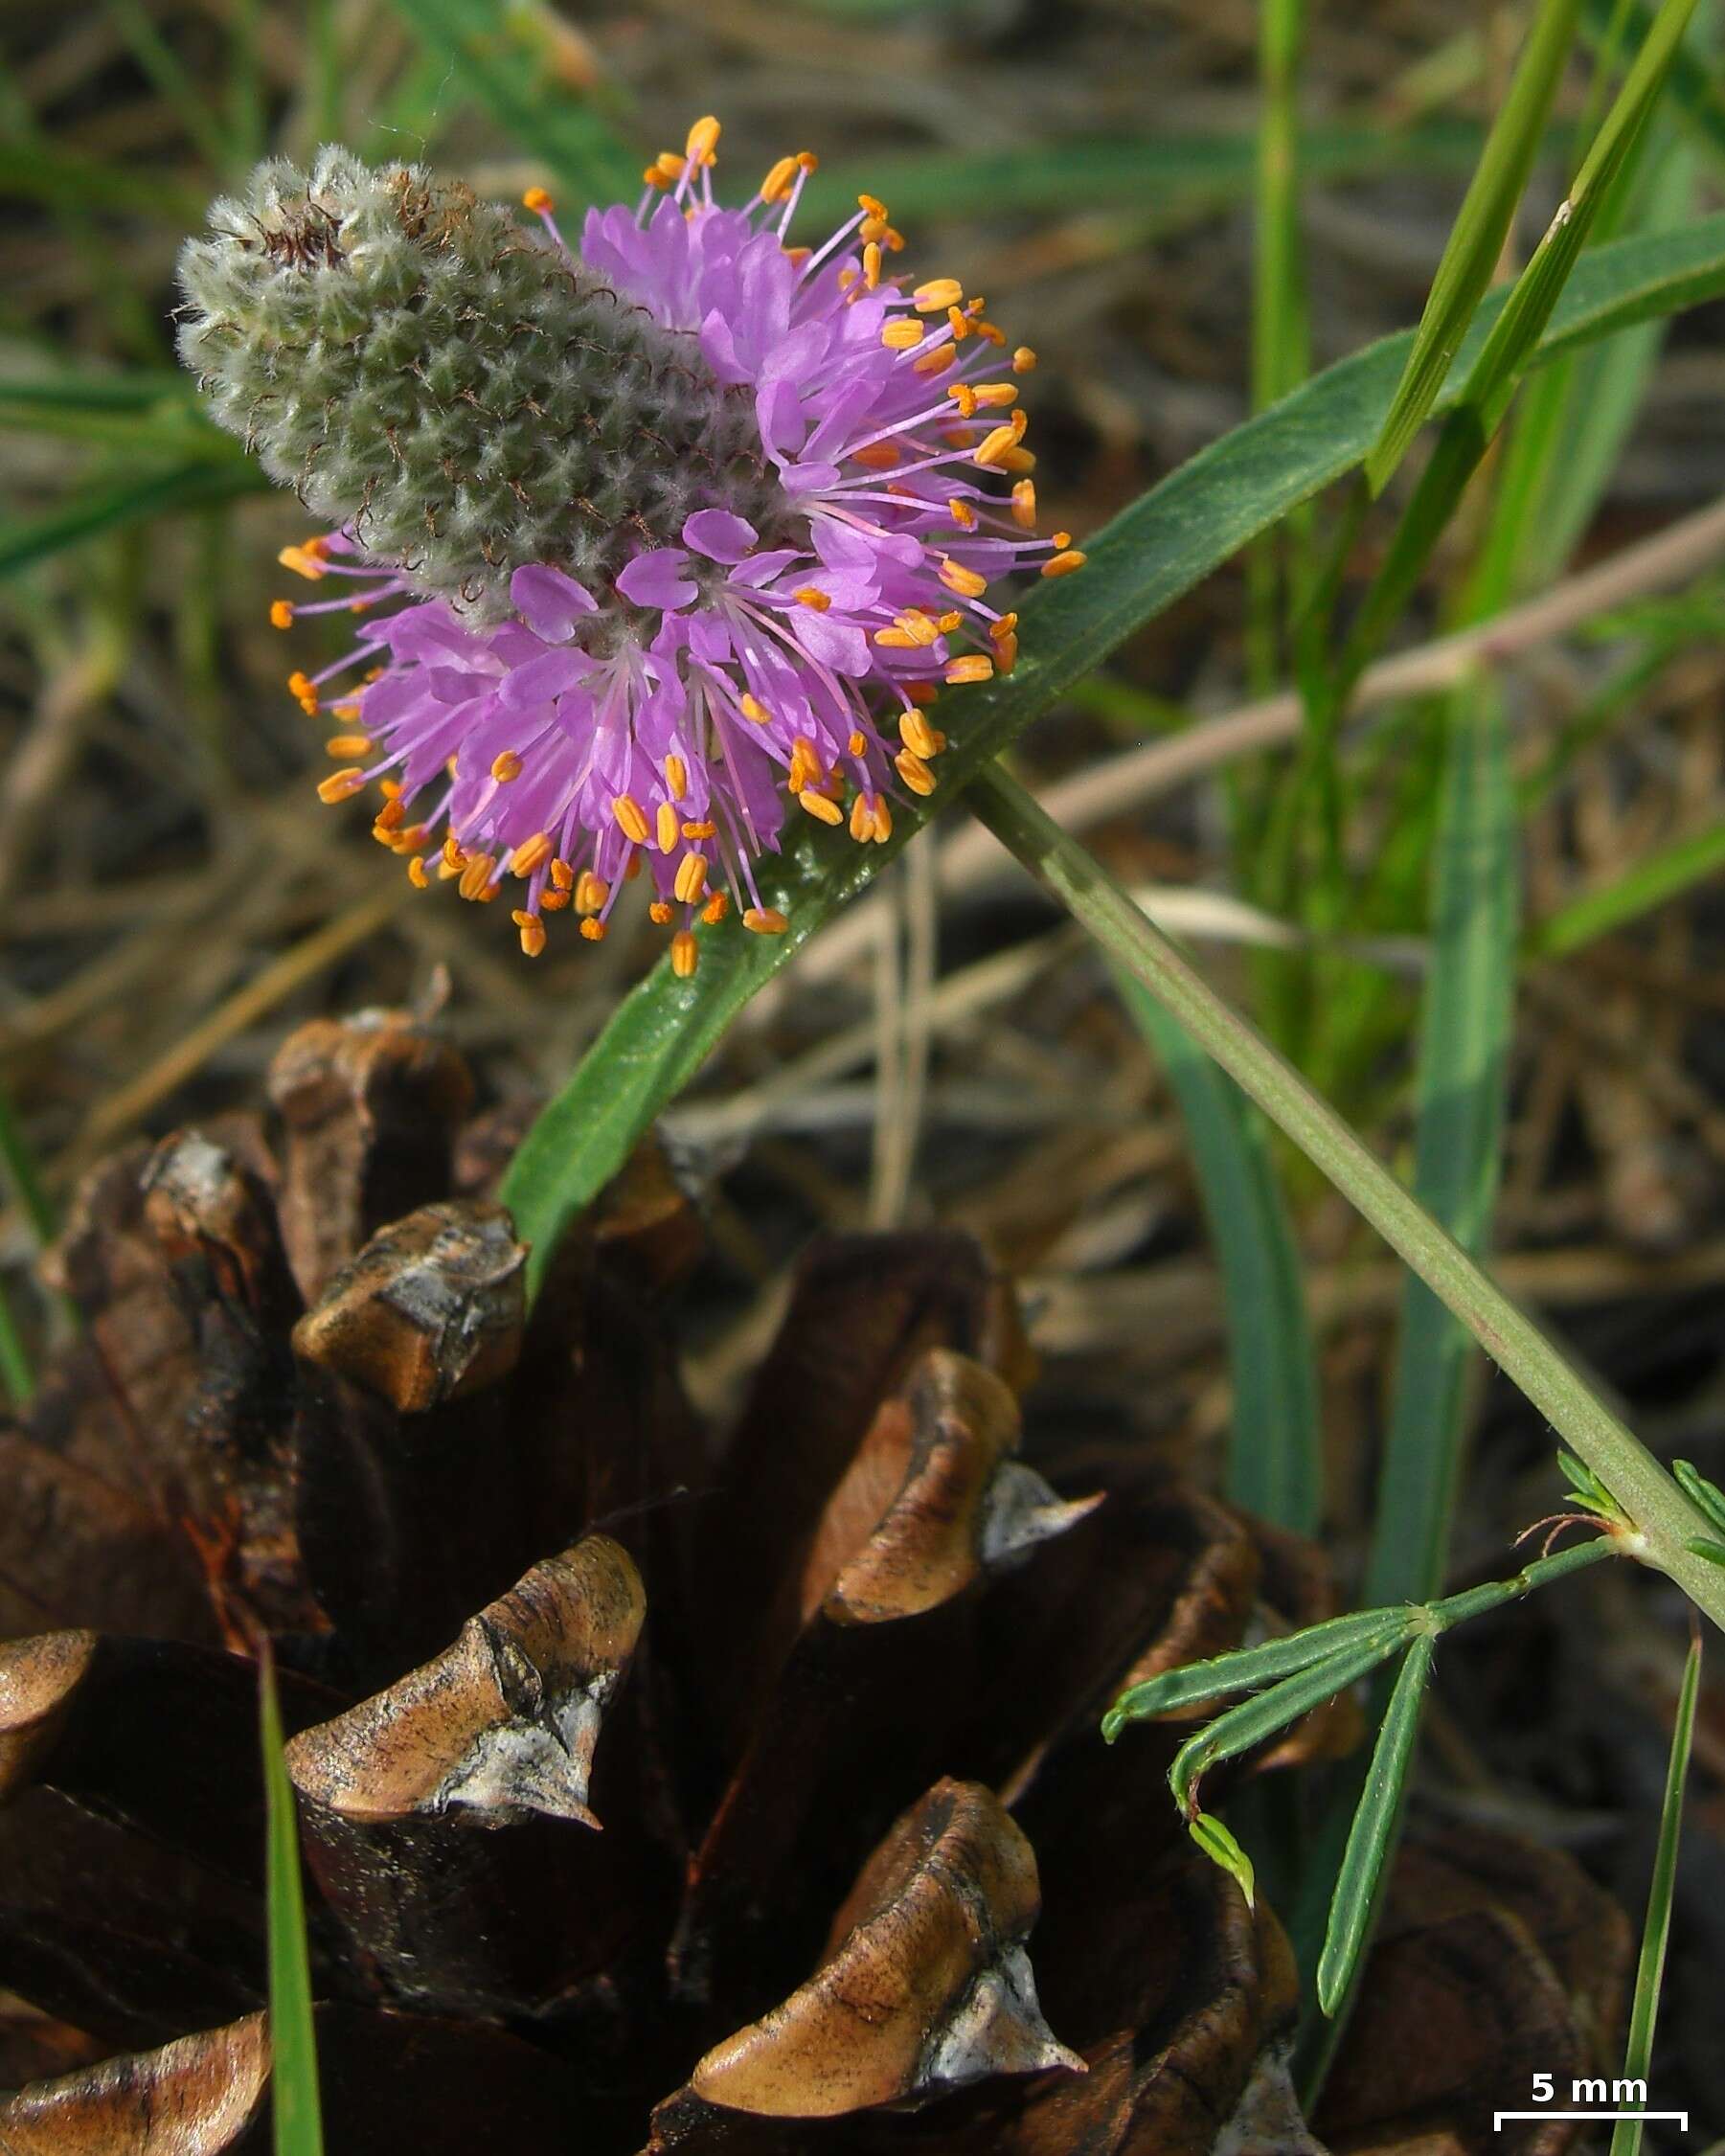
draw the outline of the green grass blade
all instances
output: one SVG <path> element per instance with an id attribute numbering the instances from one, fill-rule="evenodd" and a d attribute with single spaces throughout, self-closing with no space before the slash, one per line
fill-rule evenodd
<path id="1" fill-rule="evenodd" d="M 1322 1511 L 1323 1471 L 1316 1368 L 1297 1247 L 1262 1123 L 1234 1084 L 1134 979 L 1116 971 L 1118 992 L 1165 1070 L 1178 1101 L 1223 1282 L 1233 1402 L 1226 1488 L 1231 1499 L 1277 1524 L 1307 1534 L 1316 1531 Z"/>
<path id="2" fill-rule="evenodd" d="M 276 2156 L 322 2156 L 323 2142 L 311 1987 L 295 1800 L 284 1758 L 284 1738 L 273 1662 L 266 1643 L 259 1662 L 261 1749 L 266 1803 L 266 1885 L 269 1975 L 269 2020 L 272 2053 L 271 2088 Z"/>
<path id="3" fill-rule="evenodd" d="M 1368 483 L 1374 497 L 1383 489 L 1434 404 L 1466 329 L 1489 284 L 1542 139 L 1552 102 L 1575 35 L 1580 0 L 1544 0 L 1441 260 L 1407 367 L 1365 465 Z"/>
<path id="4" fill-rule="evenodd" d="M 1517 822 L 1503 709 L 1496 684 L 1482 679 L 1452 702 L 1435 878 L 1433 952 L 1420 1028 L 1414 1190 L 1422 1204 L 1471 1257 L 1486 1254 L 1498 1184 L 1512 1023 L 1518 915 Z M 1465 1329 L 1422 1283 L 1410 1278 L 1404 1294 L 1390 1421 L 1364 1591 L 1368 1602 L 1423 1601 L 1441 1589 L 1464 1444 L 1472 1343 Z"/>
<path id="5" fill-rule="evenodd" d="M 1544 1332 L 1452 1239 L 1346 1123 L 1261 1036 L 1217 994 L 1087 851 L 1052 821 L 1021 785 L 995 765 L 972 781 L 971 807 L 996 837 L 1095 940 L 1102 953 L 1141 981 L 1467 1327 L 1510 1379 L 1543 1412 L 1560 1440 L 1597 1474 L 1642 1536 L 1637 1555 L 1668 1574 L 1713 1621 L 1725 1626 L 1725 1576 L 1689 1545 L 1706 1527 L 1705 1517 Z"/>
<path id="6" fill-rule="evenodd" d="M 91 488 L 37 515 L 0 522 L 0 577 L 15 574 L 54 554 L 114 530 L 158 516 L 269 490 L 268 480 L 249 459 L 237 455 L 218 461 L 203 456 L 176 467 Z"/>
<path id="7" fill-rule="evenodd" d="M 1436 1642 L 1430 1633 L 1416 1638 L 1396 1676 L 1373 1751 L 1362 1798 L 1353 1817 L 1333 1896 L 1317 1980 L 1319 2005 L 1326 2016 L 1334 2016 L 1349 1999 L 1370 1940 L 1387 1874 L 1387 1860 L 1395 1844 L 1417 1737 L 1424 1689 L 1431 1670 Z"/>
<path id="8" fill-rule="evenodd" d="M 14 1407 L 22 1411 L 34 1396 L 35 1382 L 33 1365 L 4 1284 L 0 1282 L 0 1386 Z"/>
<path id="9" fill-rule="evenodd" d="M 1656 1850 L 1625 2050 L 1623 2076 L 1645 2083 L 1648 2080 L 1663 1973 L 1669 1935 L 1685 1789 L 1698 1697 L 1702 1647 L 1698 1631 L 1687 1656 L 1676 1710 Z M 1644 2125 L 1640 2118 L 1623 2118 L 1614 2126 L 1608 2156 L 1639 2156 Z"/>
<path id="10" fill-rule="evenodd" d="M 1696 0 L 1667 0 L 1564 202 L 1494 320 L 1482 351 L 1388 547 L 1384 563 L 1365 597 L 1320 710 L 1330 727 L 1367 663 L 1404 607 L 1494 436 L 1551 320 L 1600 212 L 1628 170 Z"/>
<path id="11" fill-rule="evenodd" d="M 1297 1632 L 1163 1672 L 1123 1692 L 1102 1719 L 1102 1736 L 1111 1744 L 1128 1724 L 1238 1691 L 1257 1691 L 1333 1657 L 1338 1651 L 1381 1636 L 1392 1648 L 1406 1635 L 1406 1611 L 1365 1610 L 1323 1622 Z"/>
<path id="12" fill-rule="evenodd" d="M 1725 88 L 1715 69 L 1694 52 L 1679 52 L 1671 69 L 1669 87 L 1673 107 L 1695 142 L 1720 159 L 1725 159 Z M 1583 28 L 1591 42 L 1602 50 L 1609 38 L 1620 0 L 1585 0 Z M 1626 37 L 1634 43 L 1644 42 L 1652 25 L 1652 11 L 1644 0 L 1631 0 L 1627 12 Z"/>
<path id="13" fill-rule="evenodd" d="M 955 728 L 959 738 L 941 763 L 942 801 L 950 799 L 1033 719 L 1146 623 L 1297 506 L 1357 464 L 1376 435 L 1410 347 L 1408 336 L 1388 340 L 1336 365 L 1192 459 L 1085 543 L 1091 558 L 1082 574 L 1037 586 L 1020 606 L 1023 655 L 1013 675 L 965 692 Z M 503 1192 L 533 1252 L 529 1277 L 536 1287 L 558 1236 L 618 1169 L 650 1120 L 693 1078 L 740 1009 L 844 903 L 858 894 L 915 833 L 922 812 L 896 808 L 894 841 L 861 850 L 807 832 L 761 869 L 762 898 L 790 916 L 788 935 L 756 939 L 732 927 L 703 938 L 699 974 L 679 982 L 665 962 L 625 998 L 574 1076 L 536 1121 L 510 1167 Z M 1725 289 L 1725 214 L 1676 232 L 1624 241 L 1584 257 L 1558 306 L 1547 340 L 1555 351 L 1660 311 L 1662 294 L 1684 306 Z M 1500 302 L 1489 297 L 1457 364 L 1457 396 Z"/>
<path id="14" fill-rule="evenodd" d="M 854 212 L 856 193 L 865 189 L 887 201 L 897 221 L 1118 210 L 1135 204 L 1217 206 L 1250 197 L 1259 176 L 1260 145 L 1253 131 L 1161 131 L 1141 138 L 1086 140 L 951 153 L 936 151 L 872 157 L 865 165 L 834 160 L 813 176 L 804 195 L 811 230 L 839 220 Z M 1444 120 L 1396 127 L 1368 124 L 1316 125 L 1297 131 L 1293 148 L 1298 169 L 1313 182 L 1335 182 L 1393 171 L 1470 171 L 1483 142 L 1483 130 L 1470 123 Z"/>
<path id="15" fill-rule="evenodd" d="M 1566 957 L 1679 896 L 1725 868 L 1725 824 L 1714 824 L 1645 856 L 1618 879 L 1569 903 L 1535 925 L 1525 946 L 1530 957 L 1555 959 Z"/>
<path id="16" fill-rule="evenodd" d="M 1399 1649 L 1402 1636 L 1397 1632 L 1369 1634 L 1351 1645 L 1343 1647 L 1223 1713 L 1182 1745 L 1169 1771 L 1169 1786 L 1183 1812 L 1193 1811 L 1199 1779 L 1215 1765 L 1243 1754 L 1353 1685 Z"/>
<path id="17" fill-rule="evenodd" d="M 562 209 L 573 210 L 594 201 L 633 200 L 640 193 L 642 158 L 627 149 L 582 91 L 558 76 L 555 16 L 528 6 L 501 6 L 497 0 L 397 0 L 397 10 L 427 49 L 445 57 L 453 82 L 481 103 L 522 153 L 542 163 L 563 192 Z"/>

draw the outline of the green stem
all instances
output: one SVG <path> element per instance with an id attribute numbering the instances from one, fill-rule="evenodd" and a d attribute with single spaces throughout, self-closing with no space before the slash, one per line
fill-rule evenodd
<path id="1" fill-rule="evenodd" d="M 1595 1394 L 1555 1345 L 1436 1223 L 1343 1121 L 1255 1031 L 1218 996 L 1089 853 L 1056 826 L 1015 781 L 993 763 L 971 781 L 965 799 L 989 829 L 1114 958 L 1139 979 L 1354 1206 L 1467 1328 L 1571 1447 L 1600 1478 L 1640 1535 L 1638 1555 L 1667 1573 L 1715 1623 L 1725 1630 L 1725 1572 L 1686 1546 L 1707 1534 L 1707 1524 L 1665 1470 Z"/>

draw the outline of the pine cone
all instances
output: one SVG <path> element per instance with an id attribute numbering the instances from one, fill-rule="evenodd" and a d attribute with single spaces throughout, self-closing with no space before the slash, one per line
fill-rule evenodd
<path id="1" fill-rule="evenodd" d="M 696 1216 L 656 1152 L 644 1151 L 570 1240 L 528 1322 L 520 1245 L 488 1191 L 513 1133 L 508 1116 L 477 1120 L 461 1060 L 411 1018 L 378 1012 L 296 1033 L 270 1074 L 280 1155 L 257 1120 L 231 1117 L 119 1156 L 88 1179 L 57 1263 L 88 1328 L 52 1373 L 26 1427 L 0 1428 L 0 2148 L 25 2156 L 90 2148 L 205 2156 L 268 2145 L 269 2078 L 254 1653 L 272 1642 L 302 1821 L 326 2128 L 333 2152 L 554 2147 L 718 2156 L 1312 2150 L 1285 2070 L 1296 1991 L 1286 1940 L 1182 1834 L 1164 1782 L 1177 1725 L 1103 1749 L 1098 1715 L 1124 1682 L 1330 1611 L 1316 1554 L 1165 1476 L 1103 1453 L 1022 1459 L 1016 1393 L 1030 1373 L 1010 1294 L 965 1237 L 940 1234 L 831 1240 L 811 1250 L 737 1426 L 715 1452 L 679 1391 L 669 1345 L 676 1291 L 702 1249 Z M 1534 2043 L 1555 2068 L 1609 2011 L 1613 1921 L 1569 1866 L 1475 1837 L 1407 1865 L 1363 2013 L 1333 2084 L 1337 2146 L 1484 2148 L 1496 2070 Z M 1257 1768 L 1334 1753 L 1355 1734 L 1346 1702 L 1312 1717 Z M 1383 2069 L 1419 2029 L 1422 2018 L 1461 2032 L 1416 2073 Z"/>

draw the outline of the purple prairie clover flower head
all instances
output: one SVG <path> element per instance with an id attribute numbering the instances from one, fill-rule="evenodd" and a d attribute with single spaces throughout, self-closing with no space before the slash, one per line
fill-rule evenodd
<path id="1" fill-rule="evenodd" d="M 754 867 L 799 812 L 876 844 L 891 835 L 894 799 L 931 794 L 944 737 L 929 714 L 945 690 L 1011 670 L 1017 617 L 989 595 L 1014 571 L 1059 575 L 1083 564 L 1065 533 L 1039 539 L 1019 384 L 1033 363 L 950 278 L 914 284 L 892 266 L 904 242 L 873 196 L 815 247 L 788 238 L 814 156 L 783 157 L 739 209 L 714 198 L 716 120 L 647 167 L 640 202 L 591 212 L 572 247 L 542 190 L 524 197 L 534 226 L 412 168 L 374 171 L 340 150 L 322 151 L 309 173 L 267 164 L 182 255 L 182 348 L 215 411 L 329 528 L 281 556 L 321 593 L 270 610 L 280 627 L 317 612 L 353 617 L 355 647 L 332 667 L 289 680 L 306 712 L 334 715 L 326 802 L 381 789 L 375 831 L 420 887 L 438 877 L 479 902 L 511 889 L 524 951 L 543 949 L 546 916 L 570 908 L 598 941 L 624 884 L 645 871 L 680 975 L 695 969 L 695 919 L 779 934 L 786 921 L 761 901 Z"/>

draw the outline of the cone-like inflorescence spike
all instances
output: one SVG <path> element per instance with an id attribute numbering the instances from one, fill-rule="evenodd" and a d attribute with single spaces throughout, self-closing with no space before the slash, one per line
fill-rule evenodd
<path id="1" fill-rule="evenodd" d="M 813 156 L 780 158 L 740 210 L 714 199 L 716 121 L 649 165 L 640 204 L 590 212 L 576 250 L 535 189 L 533 226 L 412 167 L 372 170 L 340 149 L 323 150 L 308 174 L 272 162 L 184 253 L 182 351 L 216 412 L 332 529 L 283 553 L 284 565 L 336 595 L 270 608 L 278 626 L 318 611 L 362 618 L 350 656 L 288 685 L 309 714 L 331 713 L 329 802 L 380 787 L 375 833 L 421 886 L 436 876 L 481 902 L 520 879 L 513 918 L 529 956 L 545 946 L 545 917 L 568 909 L 598 941 L 624 883 L 647 869 L 677 974 L 694 971 L 697 923 L 715 927 L 734 906 L 757 933 L 781 933 L 785 918 L 762 901 L 752 864 L 779 847 L 789 808 L 874 844 L 891 836 L 894 800 L 931 795 L 946 736 L 928 712 L 944 692 L 1012 669 L 1017 616 L 989 602 L 995 579 L 1031 563 L 1055 576 L 1082 565 L 1065 533 L 1039 540 L 1017 377 L 1033 366 L 951 278 L 914 284 L 891 266 L 903 241 L 874 196 L 813 249 L 787 237 Z"/>
<path id="2" fill-rule="evenodd" d="M 280 160 L 260 167 L 243 196 L 213 205 L 210 237 L 187 244 L 180 270 L 190 306 L 179 335 L 182 358 L 200 376 L 215 415 L 323 520 L 347 527 L 371 556 L 409 571 L 419 588 L 456 596 L 470 612 L 502 611 L 511 571 L 540 561 L 607 584 L 642 546 L 673 545 L 689 513 L 718 500 L 771 524 L 776 488 L 761 453 L 751 399 L 717 383 L 692 345 L 501 210 L 411 167 L 373 171 L 344 150 L 325 149 L 307 174 Z"/>

